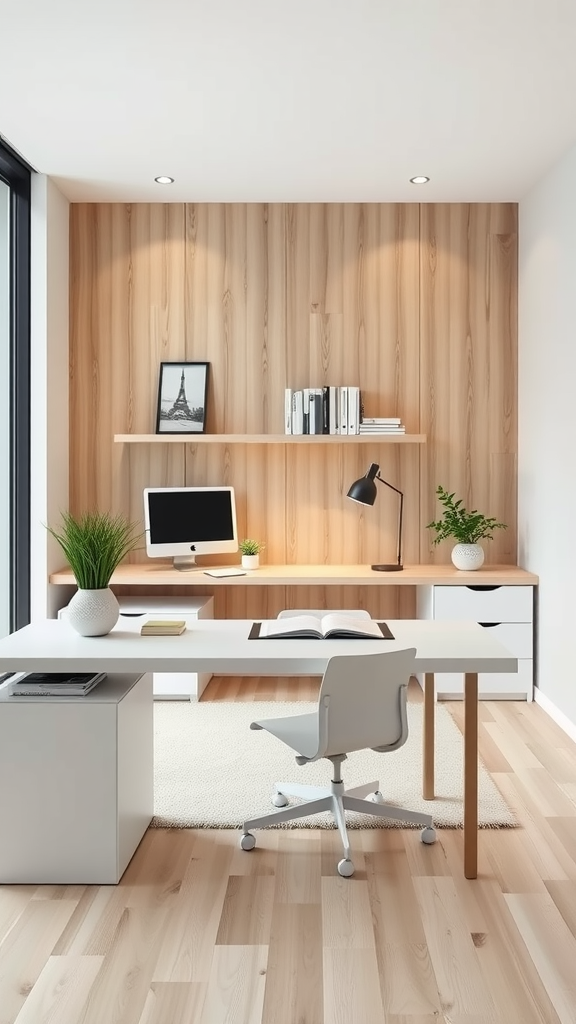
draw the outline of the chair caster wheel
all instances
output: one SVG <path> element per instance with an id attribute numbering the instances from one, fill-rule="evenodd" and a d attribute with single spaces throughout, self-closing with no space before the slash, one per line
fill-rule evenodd
<path id="1" fill-rule="evenodd" d="M 240 846 L 242 850 L 249 851 L 255 848 L 256 842 L 255 838 L 252 834 L 248 832 L 243 834 L 240 839 Z"/>
<path id="2" fill-rule="evenodd" d="M 283 793 L 277 792 L 272 796 L 271 801 L 273 805 L 280 808 L 288 805 L 289 802 L 287 797 Z"/>
<path id="3" fill-rule="evenodd" d="M 354 873 L 354 866 L 352 861 L 348 859 L 342 859 L 338 864 L 337 869 L 340 876 L 345 877 L 351 877 Z"/>
<path id="4" fill-rule="evenodd" d="M 384 799 L 382 794 L 379 790 L 369 795 L 370 801 L 379 804 L 384 804 Z"/>
<path id="5" fill-rule="evenodd" d="M 421 841 L 425 844 L 430 845 L 435 843 L 436 839 L 436 832 L 433 827 L 429 826 L 424 828 L 421 834 Z"/>

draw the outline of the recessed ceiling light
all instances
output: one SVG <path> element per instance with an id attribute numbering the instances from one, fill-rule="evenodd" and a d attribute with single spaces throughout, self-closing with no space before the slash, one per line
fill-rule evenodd
<path id="1" fill-rule="evenodd" d="M 165 185 L 170 184 L 174 182 L 174 178 L 167 176 L 159 176 L 154 179 L 157 183 Z"/>
<path id="2" fill-rule="evenodd" d="M 410 182 L 416 184 L 423 184 L 427 183 L 430 179 L 426 176 L 421 175 L 410 178 Z"/>

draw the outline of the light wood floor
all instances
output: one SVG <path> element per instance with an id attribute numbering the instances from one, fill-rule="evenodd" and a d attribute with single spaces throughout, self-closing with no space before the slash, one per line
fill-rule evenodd
<path id="1" fill-rule="evenodd" d="M 576 747 L 537 705 L 516 702 L 481 703 L 481 756 L 522 824 L 515 830 L 484 830 L 480 836 L 479 878 L 468 882 L 462 876 L 461 833 L 439 830 L 436 846 L 423 847 L 418 831 L 383 829 L 352 833 L 356 875 L 348 881 L 337 876 L 338 833 L 309 830 L 260 832 L 256 851 L 241 852 L 236 831 L 149 830 L 118 886 L 0 886 L 0 1024 L 252 1024 L 570 1024 L 576 1023 Z M 278 681 L 213 679 L 204 699 L 303 699 L 315 696 L 315 681 Z M 460 725 L 462 707 L 452 702 L 449 707 Z"/>

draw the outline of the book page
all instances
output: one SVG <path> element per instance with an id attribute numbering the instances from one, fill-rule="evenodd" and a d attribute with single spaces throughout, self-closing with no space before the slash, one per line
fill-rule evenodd
<path id="1" fill-rule="evenodd" d="M 321 620 L 321 627 L 324 635 L 330 631 L 341 630 L 376 637 L 382 639 L 382 633 L 377 622 L 373 620 L 363 619 L 356 619 L 351 616 L 338 613 L 327 613 Z"/>
<path id="2" fill-rule="evenodd" d="M 320 620 L 316 616 L 310 615 L 300 615 L 284 618 L 286 619 L 266 620 L 261 622 L 260 629 L 260 638 L 265 637 L 289 635 L 295 632 L 308 631 L 312 631 L 321 635 L 322 631 Z"/>

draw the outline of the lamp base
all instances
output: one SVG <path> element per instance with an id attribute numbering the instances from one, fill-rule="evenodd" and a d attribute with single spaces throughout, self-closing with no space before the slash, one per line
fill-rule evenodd
<path id="1" fill-rule="evenodd" d="M 403 571 L 403 564 L 374 564 L 376 565 L 371 565 L 371 569 L 375 571 L 388 572 Z"/>

